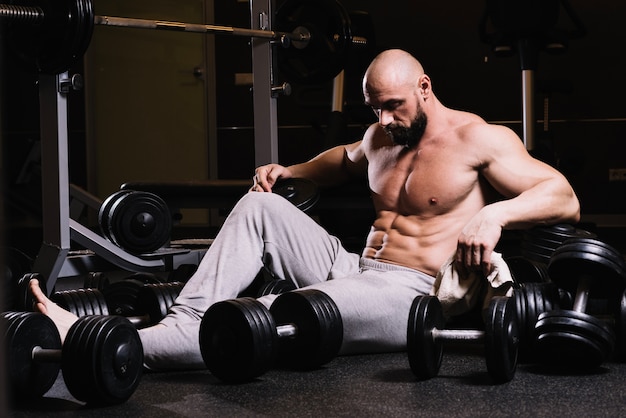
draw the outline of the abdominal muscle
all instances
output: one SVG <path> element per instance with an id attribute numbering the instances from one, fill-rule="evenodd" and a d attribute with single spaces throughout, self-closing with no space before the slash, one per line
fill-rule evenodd
<path id="1" fill-rule="evenodd" d="M 366 241 L 366 246 L 362 254 L 363 257 L 383 262 L 399 265 L 417 270 L 435 276 L 442 265 L 456 250 L 458 237 L 467 219 L 456 219 L 451 214 L 427 218 L 412 216 L 405 216 L 389 211 L 382 211 L 373 225 Z"/>

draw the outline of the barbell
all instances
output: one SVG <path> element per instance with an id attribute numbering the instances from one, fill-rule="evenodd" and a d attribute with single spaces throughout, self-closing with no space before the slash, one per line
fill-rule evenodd
<path id="1" fill-rule="evenodd" d="M 266 39 L 283 46 L 279 64 L 287 76 L 293 81 L 313 83 L 330 80 L 342 70 L 346 53 L 352 45 L 366 45 L 368 39 L 352 35 L 350 24 L 350 16 L 337 0 L 287 0 L 280 6 L 276 16 L 278 24 L 285 30 L 255 29 L 183 22 L 94 15 L 92 0 L 10 0 L 10 4 L 0 4 L 0 20 L 9 22 L 8 37 L 17 54 L 27 61 L 35 64 L 41 73 L 56 74 L 66 71 L 81 58 L 89 46 L 95 25 L 202 33 L 226 34 Z"/>

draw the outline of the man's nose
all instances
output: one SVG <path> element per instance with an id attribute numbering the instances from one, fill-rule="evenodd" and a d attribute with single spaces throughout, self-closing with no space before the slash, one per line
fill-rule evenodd
<path id="1" fill-rule="evenodd" d="M 385 127 L 392 123 L 394 119 L 392 112 L 381 110 L 379 116 L 379 124 L 384 127 Z"/>

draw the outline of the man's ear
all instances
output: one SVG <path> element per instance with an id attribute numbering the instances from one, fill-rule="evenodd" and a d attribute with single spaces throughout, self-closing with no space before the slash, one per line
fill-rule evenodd
<path id="1" fill-rule="evenodd" d="M 431 87 L 431 81 L 428 75 L 424 74 L 419 78 L 418 83 L 418 87 L 420 92 L 424 98 L 425 99 L 426 99 L 430 96 L 432 92 Z"/>

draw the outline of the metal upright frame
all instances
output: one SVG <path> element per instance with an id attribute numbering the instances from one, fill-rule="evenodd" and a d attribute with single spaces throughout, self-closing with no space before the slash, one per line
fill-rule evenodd
<path id="1" fill-rule="evenodd" d="M 70 197 L 68 153 L 68 111 L 67 96 L 72 87 L 68 72 L 55 75 L 41 74 L 39 78 L 40 104 L 40 124 L 42 151 L 42 177 L 43 241 L 33 266 L 33 272 L 41 273 L 46 280 L 46 287 L 50 293 L 54 288 L 58 278 L 76 276 L 90 272 L 99 263 L 89 256 L 79 255 L 71 256 L 71 241 L 75 242 L 93 253 L 112 266 L 129 271 L 165 271 L 176 268 L 182 264 L 198 264 L 205 252 L 201 250 L 174 250 L 142 256 L 132 255 L 70 217 Z M 254 87 L 255 161 L 257 165 L 278 161 L 277 107 L 276 94 L 272 88 L 274 63 L 273 44 L 266 39 L 252 38 L 253 81 Z M 273 0 L 250 0 L 251 20 L 252 29 L 269 30 L 272 26 Z"/>

